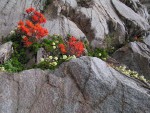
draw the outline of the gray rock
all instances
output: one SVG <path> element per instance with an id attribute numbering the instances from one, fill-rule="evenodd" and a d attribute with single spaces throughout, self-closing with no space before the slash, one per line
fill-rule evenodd
<path id="1" fill-rule="evenodd" d="M 150 35 L 149 34 L 146 38 L 145 37 L 143 41 L 146 45 L 150 46 Z"/>
<path id="2" fill-rule="evenodd" d="M 33 0 L 21 1 L 9 0 L 7 1 L 0 1 L 0 16 L 1 14 L 0 23 L 0 39 L 1 39 L 3 35 L 4 37 L 12 30 L 16 27 L 19 20 L 24 18 L 24 11 L 27 7 L 31 6 L 36 7 L 36 9 L 44 10 L 44 14 L 47 18 L 47 22 L 45 26 L 49 31 L 50 34 L 60 34 L 63 36 L 67 36 L 65 35 L 69 34 L 73 35 L 78 38 L 82 37 L 86 37 L 90 41 L 92 46 L 97 47 L 106 47 L 106 35 L 111 35 L 112 37 L 113 43 L 117 45 L 124 43 L 125 39 L 125 35 L 127 34 L 131 36 L 135 33 L 135 35 L 148 29 L 149 27 L 147 20 L 148 13 L 144 6 L 137 0 L 129 0 L 135 3 L 130 6 L 117 0 L 91 0 L 82 0 L 84 1 L 76 0 L 55 0 L 50 4 L 48 5 L 46 9 L 43 9 L 45 5 L 45 0 Z M 136 7 L 132 9 L 131 10 L 132 6 Z M 139 32 L 137 34 L 136 31 L 137 31 Z"/>
<path id="3" fill-rule="evenodd" d="M 149 0 L 140 0 L 140 2 L 146 6 L 148 11 L 148 13 L 150 14 L 150 2 Z M 148 16 L 149 22 L 150 24 L 150 16 L 149 14 L 149 18 Z"/>
<path id="4" fill-rule="evenodd" d="M 13 52 L 12 43 L 13 42 L 8 42 L 6 43 L 2 44 L 4 45 L 0 45 L 0 64 L 3 63 L 8 60 Z"/>
<path id="5" fill-rule="evenodd" d="M 0 112 L 3 113 L 16 113 L 17 109 L 18 95 L 18 83 L 14 81 L 13 76 L 13 75 L 11 76 L 7 73 L 0 72 Z"/>
<path id="6" fill-rule="evenodd" d="M 121 48 L 114 53 L 112 57 L 114 58 L 121 63 L 127 65 L 129 68 L 130 69 L 137 71 L 138 73 L 144 76 L 146 77 L 144 78 L 150 79 L 150 47 L 143 43 L 139 42 L 132 42 L 130 43 L 124 47 Z"/>
<path id="7" fill-rule="evenodd" d="M 119 0 L 122 2 L 133 10 L 137 13 L 143 17 L 147 20 L 149 19 L 149 13 L 148 15 L 149 11 L 148 13 L 148 8 L 146 4 L 148 3 L 142 2 L 147 0 L 127 0 L 129 1 L 125 0 Z"/>
<path id="8" fill-rule="evenodd" d="M 60 34 L 64 37 L 65 37 L 69 34 L 70 34 L 78 38 L 83 37 L 85 37 L 85 34 L 78 28 L 76 24 L 69 19 L 64 16 L 61 16 L 54 19 L 46 21 L 48 22 L 45 24 L 45 26 L 49 31 L 50 34 Z"/>
<path id="9" fill-rule="evenodd" d="M 43 58 L 44 58 L 45 52 L 44 48 L 40 48 L 37 53 L 36 62 L 38 65 L 40 62 L 42 57 Z"/>
<path id="10" fill-rule="evenodd" d="M 0 113 L 124 113 L 149 113 L 150 109 L 150 98 L 149 89 L 142 87 L 143 83 L 134 80 L 118 72 L 101 60 L 97 58 L 83 57 L 78 59 L 72 60 L 70 62 L 62 64 L 59 68 L 54 71 L 53 73 L 47 70 L 45 71 L 38 69 L 27 70 L 10 76 L 8 73 L 0 73 L 0 106 Z"/>
<path id="11" fill-rule="evenodd" d="M 124 18 L 125 18 L 126 22 L 127 20 L 129 24 L 130 21 L 132 24 L 135 24 L 131 26 L 130 24 L 130 26 L 135 29 L 135 28 L 139 28 L 135 30 L 137 30 L 137 32 L 140 28 L 142 30 L 140 31 L 145 30 L 145 31 L 148 30 L 150 27 L 148 21 L 144 18 L 136 13 L 130 8 L 126 6 L 126 5 L 122 3 L 118 0 L 112 0 L 112 2 L 115 8 L 118 12 L 121 17 Z"/>

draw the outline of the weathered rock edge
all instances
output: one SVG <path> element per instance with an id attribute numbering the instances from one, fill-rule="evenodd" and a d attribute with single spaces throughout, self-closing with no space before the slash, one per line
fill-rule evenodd
<path id="1" fill-rule="evenodd" d="M 123 75 L 112 68 L 100 59 L 96 58 L 85 57 L 81 57 L 81 58 L 73 60 L 69 62 L 63 64 L 57 69 L 53 72 L 47 71 L 49 70 L 44 71 L 39 69 L 26 70 L 22 72 L 14 74 L 10 74 L 2 72 L 0 74 L 0 113 L 149 113 L 150 109 L 150 88 L 142 83 L 138 81 L 133 80 L 133 79 Z"/>

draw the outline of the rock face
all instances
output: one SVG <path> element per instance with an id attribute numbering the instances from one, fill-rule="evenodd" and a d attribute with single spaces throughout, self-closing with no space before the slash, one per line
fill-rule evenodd
<path id="1" fill-rule="evenodd" d="M 47 27 L 51 35 L 55 33 L 58 34 L 65 36 L 69 33 L 79 38 L 86 37 L 91 43 L 94 47 L 104 47 L 106 42 L 106 35 L 111 35 L 112 39 L 115 44 L 121 44 L 124 42 L 125 38 L 126 35 L 131 36 L 139 35 L 141 32 L 144 33 L 149 29 L 149 25 L 147 19 L 148 13 L 146 9 L 139 1 L 140 0 L 129 0 L 134 4 L 130 5 L 122 0 L 66 0 L 55 0 L 50 4 L 46 4 L 46 9 L 44 6 L 46 0 L 30 0 L 22 1 L 10 0 L 0 1 L 0 16 L 1 14 L 0 23 L 0 37 L 5 36 L 12 30 L 13 30 L 19 20 L 24 18 L 24 11 L 26 7 L 32 6 L 44 11 L 48 21 L 45 27 Z M 132 6 L 136 7 L 134 8 L 130 7 Z"/>
<path id="2" fill-rule="evenodd" d="M 87 57 L 81 57 L 83 58 L 76 59 L 64 64 L 58 69 L 53 72 L 45 71 L 38 69 L 27 70 L 17 74 L 11 75 L 7 73 L 0 73 L 0 113 L 149 113 L 150 109 L 150 92 L 149 87 L 138 81 L 133 80 L 133 79 L 123 75 L 112 68 L 100 59 Z M 144 89 L 143 84 L 145 87 Z"/>
<path id="3" fill-rule="evenodd" d="M 140 0 L 141 3 L 146 6 L 147 10 L 149 15 L 148 16 L 148 20 L 150 24 L 150 1 L 148 0 Z"/>
<path id="4" fill-rule="evenodd" d="M 124 75 L 115 70 L 103 61 L 97 58 L 83 57 L 63 64 L 59 68 L 54 71 L 35 69 L 28 70 L 18 73 L 12 74 L 4 72 L 0 72 L 0 113 L 149 113 L 150 109 L 150 87 L 148 83 L 147 84 Z M 50 0 L 53 2 L 48 3 L 49 0 L 0 0 L 0 41 L 11 32 L 10 31 L 15 29 L 18 21 L 25 18 L 25 9 L 31 6 L 43 12 L 47 19 L 47 22 L 44 26 L 48 29 L 50 34 L 60 34 L 63 36 L 70 34 L 78 38 L 89 40 L 90 44 L 94 47 L 106 47 L 109 36 L 112 44 L 119 45 L 125 43 L 125 38 L 137 36 L 144 36 L 148 35 L 150 27 L 149 22 L 150 24 L 149 7 L 150 3 L 149 0 Z M 113 57 L 120 62 L 127 65 L 131 69 L 135 70 L 142 74 L 147 78 L 150 79 L 150 39 L 149 35 L 144 41 L 143 43 L 137 42 L 133 42 L 115 52 Z M 0 46 L 0 64 L 8 60 L 12 51 L 12 43 L 8 42 Z M 44 51 L 40 49 L 37 54 L 37 59 L 33 58 L 29 65 L 36 61 L 38 62 L 42 56 Z"/>
<path id="5" fill-rule="evenodd" d="M 8 60 L 13 52 L 12 43 L 13 42 L 8 42 L 2 45 L 0 45 L 0 64 L 1 64 Z"/>
<path id="6" fill-rule="evenodd" d="M 143 43 L 137 42 L 132 42 L 130 43 L 124 47 L 123 47 L 118 50 L 113 54 L 113 58 L 114 58 L 121 63 L 125 64 L 126 65 L 131 69 L 136 71 L 140 74 L 145 76 L 145 78 L 150 79 L 150 46 L 147 45 Z M 148 44 L 148 41 L 147 42 Z"/>

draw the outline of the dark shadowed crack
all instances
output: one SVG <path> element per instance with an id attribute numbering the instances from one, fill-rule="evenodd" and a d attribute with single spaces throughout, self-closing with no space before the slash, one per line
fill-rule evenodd
<path id="1" fill-rule="evenodd" d="M 88 8 L 93 4 L 93 1 L 91 0 L 78 0 L 77 2 L 78 6 Z"/>
<path id="2" fill-rule="evenodd" d="M 17 82 L 18 86 L 17 95 L 17 108 L 16 113 L 18 113 L 19 109 L 19 105 L 20 99 L 19 97 L 20 93 L 20 84 L 18 80 Z"/>
<path id="3" fill-rule="evenodd" d="M 16 112 L 14 113 L 18 113 L 19 109 L 19 105 L 20 99 L 19 97 L 20 93 L 20 84 L 18 80 L 17 82 L 14 78 L 14 73 L 12 77 L 12 75 L 9 76 L 13 79 L 13 81 L 17 83 L 17 105 Z M 18 74 L 18 76 L 19 76 L 19 75 Z"/>
<path id="4" fill-rule="evenodd" d="M 140 27 L 139 26 L 134 20 L 130 20 L 122 16 L 116 8 L 113 3 L 112 0 L 111 1 L 111 3 L 116 13 L 123 22 L 124 22 L 125 26 L 124 26 L 127 32 L 126 33 L 126 37 L 127 39 L 126 40 L 130 39 L 129 38 L 137 36 L 140 37 L 144 36 L 147 31 L 144 30 Z"/>
<path id="5" fill-rule="evenodd" d="M 122 103 L 121 107 L 122 105 L 122 112 L 120 113 L 124 113 L 125 105 L 126 104 L 125 99 L 124 86 L 125 85 L 121 84 L 122 88 L 122 100 L 121 105 Z"/>
<path id="6" fill-rule="evenodd" d="M 32 105 L 31 105 L 29 109 L 29 113 L 31 113 L 34 106 L 38 101 L 40 96 L 41 96 L 43 86 L 44 86 L 46 82 L 47 84 L 48 79 L 47 81 L 47 75 L 45 75 L 46 79 L 45 83 L 44 81 L 40 88 L 40 92 L 38 94 L 36 89 L 36 95 Z M 35 77 L 37 74 L 36 73 L 38 72 L 35 71 Z"/>
<path id="7" fill-rule="evenodd" d="M 79 91 L 80 91 L 84 99 L 85 100 L 86 100 L 86 96 L 85 96 L 84 92 L 87 82 L 88 82 L 91 75 L 91 74 L 90 72 L 87 78 L 86 77 L 84 82 L 83 85 L 84 83 L 83 87 L 79 86 L 81 85 L 79 84 L 77 79 L 68 67 L 67 70 L 66 74 L 67 74 L 71 77 Z M 87 63 L 85 64 L 89 65 L 89 61 L 88 63 L 86 60 L 79 58 L 81 60 L 85 62 L 83 63 Z M 92 66 L 87 66 L 89 67 L 88 71 L 89 69 L 89 73 L 91 69 L 89 68 Z"/>

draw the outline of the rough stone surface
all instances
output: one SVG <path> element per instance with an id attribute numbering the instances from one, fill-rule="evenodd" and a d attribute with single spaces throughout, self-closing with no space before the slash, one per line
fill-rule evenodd
<path id="1" fill-rule="evenodd" d="M 140 74 L 145 76 L 145 78 L 150 79 L 150 46 L 147 45 L 143 43 L 139 42 L 132 42 L 130 43 L 124 47 L 123 47 L 118 50 L 113 54 L 113 58 L 114 58 L 121 63 L 125 64 L 126 65 L 131 69 L 136 71 Z"/>
<path id="2" fill-rule="evenodd" d="M 149 113 L 150 109 L 150 96 L 149 91 L 150 93 L 149 87 L 140 81 L 136 81 L 118 72 L 112 68 L 100 59 L 87 57 L 83 57 L 78 59 L 72 60 L 70 62 L 62 64 L 60 68 L 54 71 L 53 73 L 49 71 L 44 71 L 37 69 L 27 70 L 17 74 L 11 75 L 7 73 L 0 73 L 0 113 Z"/>
<path id="3" fill-rule="evenodd" d="M 36 62 L 38 65 L 40 62 L 42 57 L 43 59 L 44 57 L 45 52 L 44 48 L 40 48 L 37 53 Z"/>
<path id="4" fill-rule="evenodd" d="M 8 42 L 6 43 L 2 44 L 4 45 L 0 45 L 0 64 L 3 63 L 9 59 L 13 51 L 12 44 L 12 42 Z"/>
<path id="5" fill-rule="evenodd" d="M 124 4 L 117 0 L 112 0 L 112 2 L 118 12 L 123 18 L 127 19 L 127 21 L 132 21 L 135 26 L 139 26 L 140 28 L 144 30 L 148 30 L 149 26 L 149 25 L 145 18 L 144 18 L 136 13 L 130 8 L 128 7 Z"/>
<path id="6" fill-rule="evenodd" d="M 148 0 L 140 0 L 140 2 L 146 6 L 148 11 L 149 15 L 150 13 L 150 1 Z M 148 16 L 149 24 L 150 22 L 150 15 Z"/>
<path id="7" fill-rule="evenodd" d="M 150 35 L 148 35 L 143 41 L 144 43 L 150 47 Z"/>

